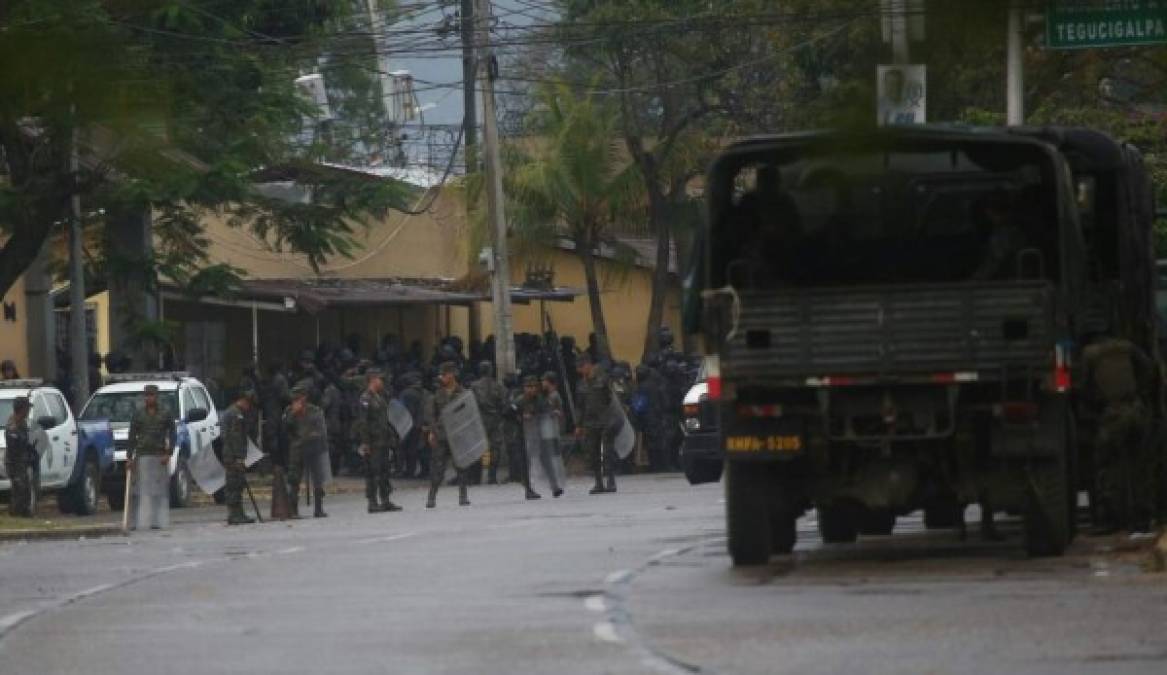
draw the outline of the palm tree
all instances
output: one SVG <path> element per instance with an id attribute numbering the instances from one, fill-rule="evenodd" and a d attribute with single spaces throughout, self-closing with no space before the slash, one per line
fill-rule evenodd
<path id="1" fill-rule="evenodd" d="M 536 119 L 540 142 L 529 154 L 517 159 L 507 181 L 508 213 L 520 244 L 553 245 L 560 237 L 570 240 L 583 265 L 594 330 L 603 357 L 610 357 L 609 341 L 601 300 L 596 258 L 602 245 L 617 248 L 610 235 L 612 227 L 643 212 L 643 188 L 636 168 L 623 153 L 617 116 L 590 96 L 578 96 L 564 84 L 544 87 L 540 94 L 541 109 Z"/>

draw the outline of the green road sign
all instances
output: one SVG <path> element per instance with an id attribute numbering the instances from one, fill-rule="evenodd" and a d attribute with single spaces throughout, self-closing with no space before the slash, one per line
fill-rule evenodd
<path id="1" fill-rule="evenodd" d="M 1046 13 L 1047 35 L 1047 47 L 1055 49 L 1076 49 L 1115 46 L 1129 46 L 1167 43 L 1167 0 L 1050 0 Z"/>

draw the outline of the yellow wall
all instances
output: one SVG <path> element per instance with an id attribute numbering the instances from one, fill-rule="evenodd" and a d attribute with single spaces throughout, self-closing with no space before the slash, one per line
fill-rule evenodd
<path id="1" fill-rule="evenodd" d="M 16 321 L 10 321 L 2 318 L 0 313 L 0 360 L 11 359 L 22 377 L 32 377 L 37 375 L 29 372 L 29 362 L 27 328 L 27 302 L 23 277 L 18 279 L 2 300 L 5 305 L 14 304 L 16 309 Z"/>
<path id="2" fill-rule="evenodd" d="M 642 357 L 651 300 L 652 270 L 642 267 L 633 267 L 600 261 L 601 300 L 614 359 L 638 363 Z M 593 332 L 593 323 L 587 294 L 576 297 L 574 303 L 546 302 L 545 306 L 557 333 L 563 336 L 574 336 L 581 348 L 586 347 L 588 335 Z M 576 255 L 567 251 L 557 250 L 547 254 L 540 264 L 550 263 L 555 271 L 554 284 L 586 290 L 586 282 L 582 264 Z M 513 305 L 513 321 L 515 333 L 541 333 L 540 303 L 536 302 L 527 305 Z M 663 321 L 680 335 L 680 296 L 678 288 L 672 288 L 666 298 Z M 483 303 L 481 313 L 481 329 L 483 337 L 493 333 L 492 303 Z M 525 276 L 526 265 L 523 259 L 513 259 L 511 267 L 513 280 L 518 285 Z"/>

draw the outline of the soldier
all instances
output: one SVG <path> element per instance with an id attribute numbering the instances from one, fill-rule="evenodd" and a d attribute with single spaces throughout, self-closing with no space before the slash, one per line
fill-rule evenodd
<path id="1" fill-rule="evenodd" d="M 577 368 L 580 376 L 579 393 L 576 399 L 579 404 L 579 424 L 576 429 L 576 437 L 582 441 L 584 448 L 591 460 L 596 485 L 589 492 L 593 495 L 616 492 L 614 473 L 614 458 L 603 456 L 612 452 L 605 447 L 604 439 L 608 435 L 609 413 L 612 397 L 608 376 L 603 366 L 596 364 L 586 352 L 577 357 Z M 607 485 L 603 484 L 606 476 Z"/>
<path id="2" fill-rule="evenodd" d="M 1096 512 L 1100 532 L 1113 532 L 1125 526 L 1138 531 L 1147 529 L 1156 506 L 1156 480 L 1158 476 L 1154 445 L 1149 437 L 1150 415 L 1144 397 L 1155 374 L 1154 364 L 1144 352 L 1126 339 L 1108 338 L 1087 347 L 1084 354 L 1088 400 L 1098 415 L 1098 428 L 1095 442 Z"/>
<path id="3" fill-rule="evenodd" d="M 344 409 L 344 401 L 342 392 L 335 379 L 330 377 L 325 386 L 322 398 L 322 406 L 328 431 L 328 443 L 332 474 L 338 473 L 341 465 L 341 461 L 346 451 L 347 439 L 346 428 L 342 421 Z"/>
<path id="4" fill-rule="evenodd" d="M 29 398 L 19 397 L 13 401 L 13 412 L 6 422 L 5 431 L 6 450 L 5 457 L 5 469 L 11 482 L 9 501 L 9 514 L 16 517 L 32 517 L 31 501 L 32 495 L 29 479 L 29 468 L 39 463 L 39 456 L 30 438 L 30 431 L 28 427 L 28 418 L 30 407 Z"/>
<path id="5" fill-rule="evenodd" d="M 525 447 L 529 466 L 538 461 L 552 489 L 553 496 L 557 498 L 563 493 L 557 479 L 557 474 L 553 456 L 555 449 L 551 439 L 544 439 L 541 426 L 545 418 L 554 419 L 547 399 L 544 394 L 539 378 L 528 375 L 524 380 L 523 393 L 518 403 L 524 429 Z M 526 474 L 527 486 L 527 499 L 538 499 L 542 497 L 530 487 L 531 475 L 530 468 Z"/>
<path id="6" fill-rule="evenodd" d="M 436 497 L 444 477 L 447 464 L 451 459 L 451 450 L 443 427 L 440 420 L 442 411 L 464 391 L 457 379 L 458 368 L 456 363 L 447 360 L 440 367 L 440 387 L 435 394 L 425 417 L 426 433 L 427 442 L 431 449 L 431 485 L 425 508 L 434 508 L 436 504 Z M 459 505 L 469 506 L 466 471 L 454 464 L 459 490 Z"/>
<path id="7" fill-rule="evenodd" d="M 385 387 L 382 370 L 372 368 L 366 371 L 367 387 L 360 397 L 358 413 L 355 425 L 360 444 L 359 453 L 365 459 L 366 477 L 366 493 L 369 513 L 400 511 L 401 507 L 391 502 L 389 498 L 393 488 L 390 481 L 391 460 L 390 455 L 396 443 L 396 436 L 389 422 L 386 399 L 381 395 Z"/>
<path id="8" fill-rule="evenodd" d="M 244 386 L 240 391 L 237 400 L 225 410 L 220 419 L 223 432 L 223 446 L 222 459 L 226 474 L 225 496 L 228 513 L 227 525 L 247 524 L 254 523 L 254 519 L 246 515 L 242 507 L 242 494 L 246 480 L 245 476 L 246 468 L 245 462 L 248 444 L 247 417 L 256 407 L 256 398 L 254 390 Z"/>
<path id="9" fill-rule="evenodd" d="M 308 467 L 313 484 L 314 518 L 328 517 L 323 509 L 324 485 L 331 476 L 327 446 L 327 428 L 324 413 L 319 407 L 309 402 L 312 385 L 304 380 L 295 385 L 292 392 L 293 399 L 283 417 L 283 426 L 288 439 L 288 458 L 287 483 L 289 492 L 290 518 L 298 520 L 298 494 L 304 467 Z"/>
<path id="10" fill-rule="evenodd" d="M 508 401 L 507 391 L 495 378 L 493 365 L 488 361 L 483 361 L 478 364 L 479 379 L 471 384 L 487 434 L 489 444 L 488 477 L 487 483 L 493 485 L 498 484 L 497 471 L 506 453 L 502 417 Z"/>
<path id="11" fill-rule="evenodd" d="M 135 472 L 137 477 L 139 508 L 136 522 L 140 525 L 149 524 L 150 529 L 160 529 L 169 525 L 169 465 L 175 442 L 174 414 L 158 401 L 158 386 L 149 383 L 144 389 L 144 406 L 136 411 L 131 421 L 128 438 L 127 469 Z"/>

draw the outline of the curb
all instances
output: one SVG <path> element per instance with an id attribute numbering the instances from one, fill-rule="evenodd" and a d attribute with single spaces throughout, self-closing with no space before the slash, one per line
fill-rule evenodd
<path id="1" fill-rule="evenodd" d="M 27 541 L 67 540 L 81 538 L 97 538 L 111 536 L 119 536 L 123 534 L 120 526 L 97 526 L 91 527 L 49 530 L 0 530 L 0 543 Z"/>

